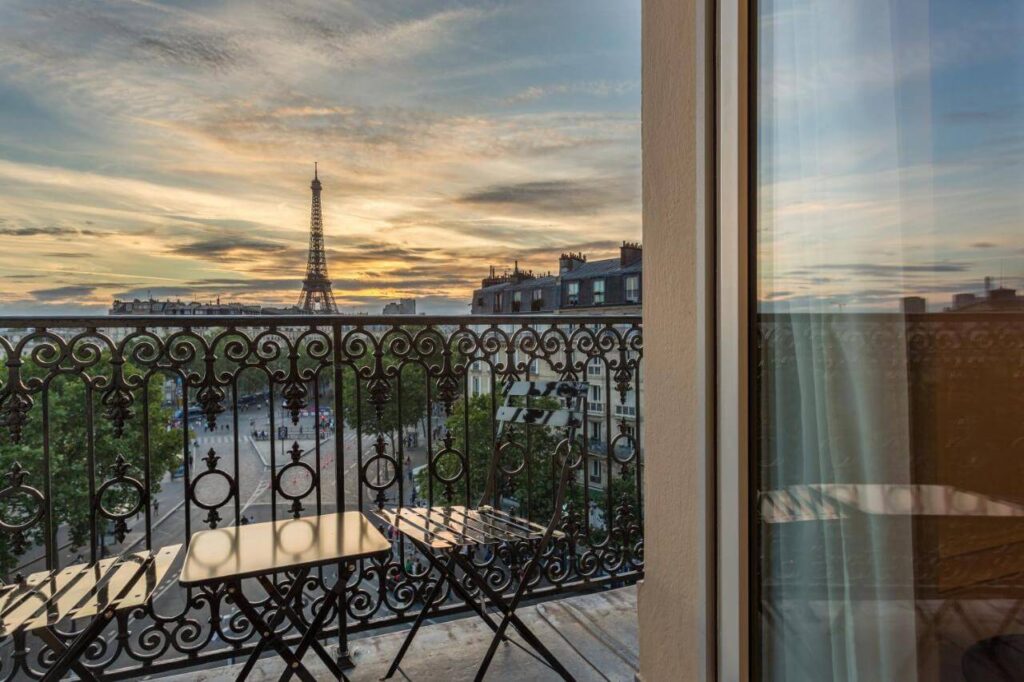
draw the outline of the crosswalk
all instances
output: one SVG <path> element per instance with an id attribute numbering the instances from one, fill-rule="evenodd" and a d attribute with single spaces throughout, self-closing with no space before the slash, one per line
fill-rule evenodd
<path id="1" fill-rule="evenodd" d="M 232 434 L 214 435 L 206 435 L 200 434 L 196 437 L 200 444 L 229 444 L 234 442 L 234 438 Z"/>

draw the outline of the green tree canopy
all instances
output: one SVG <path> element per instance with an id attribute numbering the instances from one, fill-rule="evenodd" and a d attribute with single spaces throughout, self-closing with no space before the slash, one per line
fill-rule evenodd
<path id="1" fill-rule="evenodd" d="M 48 393 L 49 457 L 54 529 L 66 526 L 70 543 L 77 547 L 88 546 L 91 537 L 90 518 L 87 406 L 90 402 L 85 384 L 80 376 L 66 376 L 52 381 Z M 142 421 L 142 392 L 141 388 L 134 392 L 133 416 L 127 420 L 121 437 L 115 437 L 115 424 L 105 416 L 101 390 L 91 390 L 95 483 L 97 489 L 106 480 L 115 476 L 114 467 L 120 455 L 128 466 L 126 475 L 144 481 L 144 451 Z M 163 475 L 179 466 L 182 444 L 182 433 L 168 428 L 172 410 L 161 406 L 164 376 L 156 375 L 148 383 L 149 435 L 152 494 L 158 492 Z M 26 472 L 25 485 L 44 491 L 43 432 L 40 406 L 42 395 L 37 393 L 32 396 L 36 404 L 19 444 L 10 443 L 5 434 L 0 443 L 0 472 L 9 472 L 17 462 Z M 6 521 L 29 518 L 34 512 L 37 504 L 24 495 L 14 495 L 3 502 L 3 515 Z M 22 553 L 8 532 L 0 532 L 0 573 L 7 574 L 18 565 Z M 122 486 L 114 486 L 104 495 L 103 502 L 107 510 L 133 506 L 138 494 Z M 45 526 L 42 518 L 25 533 L 24 541 L 41 546 L 44 541 Z M 88 374 L 95 376 L 110 373 L 109 356 L 105 356 Z M 23 378 L 44 377 L 44 370 L 30 363 L 22 367 Z M 126 363 L 125 375 L 140 374 L 137 369 Z"/>

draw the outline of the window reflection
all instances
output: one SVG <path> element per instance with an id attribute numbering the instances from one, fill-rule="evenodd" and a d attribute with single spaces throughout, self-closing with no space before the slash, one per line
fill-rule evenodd
<path id="1" fill-rule="evenodd" d="M 757 600 L 755 616 L 761 678 L 768 680 L 1024 680 L 1024 131 L 1024 6 L 1019 3 L 906 0 L 766 0 L 758 8 L 756 342 L 755 397 Z"/>

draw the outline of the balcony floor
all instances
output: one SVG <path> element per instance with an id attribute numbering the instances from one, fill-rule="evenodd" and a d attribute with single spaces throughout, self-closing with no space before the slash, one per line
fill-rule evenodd
<path id="1" fill-rule="evenodd" d="M 631 587 L 549 601 L 518 609 L 517 613 L 578 680 L 596 680 L 633 681 L 638 661 L 638 642 L 635 587 Z M 466 617 L 423 626 L 406 656 L 400 673 L 395 676 L 394 680 L 459 682 L 472 679 L 491 639 L 491 631 L 477 617 Z M 403 630 L 355 639 L 350 643 L 356 668 L 346 672 L 354 682 L 380 680 L 408 630 Z M 487 679 L 496 681 L 557 680 L 558 676 L 531 654 L 514 644 L 521 641 L 516 634 L 512 643 L 501 646 L 490 667 Z M 162 678 L 176 682 L 227 682 L 234 679 L 241 664 L 203 670 Z M 264 657 L 249 679 L 255 682 L 277 679 L 283 667 L 278 657 Z M 326 671 L 313 653 L 304 658 L 317 679 L 330 679 Z"/>

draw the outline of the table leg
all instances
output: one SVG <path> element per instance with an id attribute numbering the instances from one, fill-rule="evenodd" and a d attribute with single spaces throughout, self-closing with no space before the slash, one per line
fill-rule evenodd
<path id="1" fill-rule="evenodd" d="M 338 613 L 338 652 L 337 663 L 339 667 L 347 669 L 354 667 L 348 647 L 347 616 L 347 584 L 350 577 L 355 571 L 355 565 L 348 562 L 338 564 L 339 583 L 340 587 L 337 591 L 337 598 L 336 602 Z"/>
<path id="2" fill-rule="evenodd" d="M 308 627 L 302 622 L 301 615 L 291 606 L 287 597 L 282 598 L 279 594 L 275 592 L 273 583 L 266 577 L 257 578 L 271 597 L 279 606 L 281 611 L 303 636 L 294 652 L 295 656 L 301 660 L 308 648 L 312 647 L 331 673 L 338 679 L 345 679 L 341 670 L 317 638 L 332 605 L 335 600 L 329 597 L 325 598 L 314 615 L 313 621 Z M 329 593 L 335 596 L 339 588 L 340 580 Z M 287 670 L 282 675 L 282 680 L 288 680 L 292 673 Z"/>
<path id="3" fill-rule="evenodd" d="M 235 581 L 229 586 L 228 590 L 239 609 L 252 624 L 261 639 L 255 650 L 251 654 L 237 679 L 245 680 L 267 645 L 272 646 L 286 663 L 287 668 L 306 682 L 316 682 L 316 679 L 288 647 L 281 637 L 275 631 L 277 626 L 286 615 L 284 609 L 279 610 L 268 623 L 248 599 L 242 590 L 240 581 Z M 302 579 L 295 582 L 284 599 L 287 602 L 294 598 L 294 591 L 302 589 Z"/>

